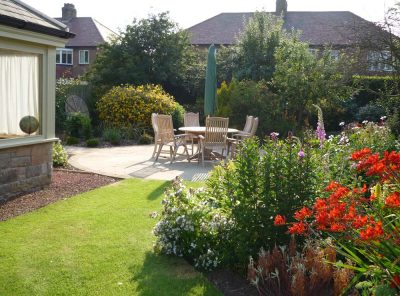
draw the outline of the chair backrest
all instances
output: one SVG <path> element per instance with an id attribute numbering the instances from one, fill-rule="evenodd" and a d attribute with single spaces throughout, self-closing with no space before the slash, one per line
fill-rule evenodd
<path id="1" fill-rule="evenodd" d="M 229 118 L 213 117 L 207 117 L 206 120 L 205 142 L 206 146 L 223 146 L 226 144 L 226 140 L 228 131 L 229 122 Z"/>
<path id="2" fill-rule="evenodd" d="M 252 129 L 251 127 L 250 135 L 253 136 L 255 135 L 258 127 L 259 122 L 259 118 L 258 117 L 254 117 L 256 118 L 253 118 Z"/>
<path id="3" fill-rule="evenodd" d="M 155 136 L 156 134 L 157 136 L 158 131 L 157 116 L 159 115 L 156 113 L 152 113 L 151 117 L 151 121 Z"/>
<path id="4" fill-rule="evenodd" d="M 243 129 L 243 132 L 248 133 L 250 133 L 252 128 L 253 120 L 253 116 L 248 116 L 247 114 L 246 118 L 246 122 L 245 125 Z"/>
<path id="5" fill-rule="evenodd" d="M 200 126 L 199 117 L 199 113 L 188 112 L 184 114 L 184 126 L 187 127 L 196 126 Z"/>
<path id="6" fill-rule="evenodd" d="M 158 128 L 158 136 L 162 143 L 167 143 L 173 141 L 174 141 L 174 134 L 172 116 L 170 115 L 157 115 L 156 119 Z"/>

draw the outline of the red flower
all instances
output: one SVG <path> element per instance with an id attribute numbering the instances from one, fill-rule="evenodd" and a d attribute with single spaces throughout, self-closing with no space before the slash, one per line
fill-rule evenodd
<path id="1" fill-rule="evenodd" d="M 304 207 L 300 210 L 295 212 L 294 217 L 297 221 L 303 220 L 312 216 L 312 210 L 306 207 Z"/>
<path id="2" fill-rule="evenodd" d="M 364 158 L 368 155 L 370 155 L 372 151 L 368 148 L 364 148 L 360 150 L 355 152 L 351 155 L 351 159 L 354 160 L 359 160 Z"/>
<path id="3" fill-rule="evenodd" d="M 330 229 L 333 232 L 341 232 L 345 230 L 347 228 L 343 225 L 338 223 L 332 223 Z"/>
<path id="4" fill-rule="evenodd" d="M 371 224 L 366 227 L 366 229 L 361 230 L 360 233 L 360 237 L 361 239 L 366 241 L 371 240 L 377 240 L 383 236 L 384 234 L 384 232 L 382 226 L 382 222 L 380 221 L 377 222 L 371 221 Z"/>
<path id="5" fill-rule="evenodd" d="M 327 186 L 325 189 L 327 191 L 331 191 L 340 187 L 341 186 L 338 182 L 334 181 L 331 181 Z"/>
<path id="6" fill-rule="evenodd" d="M 400 287 L 400 275 L 394 275 L 392 279 L 391 287 L 393 288 Z"/>
<path id="7" fill-rule="evenodd" d="M 394 193 L 387 197 L 385 201 L 385 205 L 388 207 L 394 207 L 392 208 L 400 207 L 400 193 L 398 192 L 394 192 Z"/>
<path id="8" fill-rule="evenodd" d="M 286 224 L 286 220 L 284 216 L 278 215 L 277 215 L 274 220 L 274 225 L 277 226 L 283 225 Z"/>
<path id="9" fill-rule="evenodd" d="M 292 234 L 304 234 L 306 230 L 306 225 L 303 221 L 299 221 L 301 222 L 293 223 L 294 224 L 290 227 L 289 228 L 289 233 Z"/>
<path id="10" fill-rule="evenodd" d="M 368 216 L 364 216 L 358 215 L 360 216 L 355 217 L 354 221 L 352 223 L 352 227 L 355 227 L 353 228 L 358 229 L 364 227 L 368 221 Z"/>

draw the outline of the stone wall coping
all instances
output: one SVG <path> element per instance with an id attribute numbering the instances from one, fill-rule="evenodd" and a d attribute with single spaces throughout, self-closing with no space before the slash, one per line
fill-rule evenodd
<path id="1" fill-rule="evenodd" d="M 40 137 L 34 137 L 30 138 L 18 138 L 10 140 L 6 140 L 5 144 L 1 142 L 3 140 L 0 140 L 0 150 L 5 149 L 13 148 L 16 147 L 27 146 L 47 143 L 60 141 L 59 140 L 58 138 L 54 138 L 44 139 Z"/>

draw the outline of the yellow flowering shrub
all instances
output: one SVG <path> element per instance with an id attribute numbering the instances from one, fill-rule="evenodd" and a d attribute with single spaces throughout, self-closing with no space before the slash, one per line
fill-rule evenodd
<path id="1" fill-rule="evenodd" d="M 97 106 L 100 119 L 109 125 L 117 127 L 135 126 L 136 127 L 151 128 L 151 113 L 168 114 L 172 114 L 175 120 L 174 124 L 180 124 L 181 113 L 185 110 L 175 101 L 173 96 L 164 91 L 162 87 L 158 85 L 147 84 L 139 86 L 128 85 L 122 86 L 115 86 L 109 91 L 98 101 Z"/>

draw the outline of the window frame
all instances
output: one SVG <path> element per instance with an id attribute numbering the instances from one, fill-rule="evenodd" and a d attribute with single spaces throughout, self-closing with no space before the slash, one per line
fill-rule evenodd
<path id="1" fill-rule="evenodd" d="M 82 65 L 88 65 L 90 62 L 90 57 L 89 50 L 85 49 L 86 50 L 79 50 L 79 64 Z M 82 53 L 86 54 L 87 52 L 87 62 L 85 61 L 82 62 L 81 57 L 81 53 Z"/>
<path id="2" fill-rule="evenodd" d="M 14 38 L 13 40 L 3 38 L 0 33 L 0 49 L 2 50 L 15 51 L 30 54 L 35 54 L 39 55 L 39 86 L 39 105 L 40 127 L 40 134 L 36 135 L 32 135 L 25 137 L 20 137 L 4 139 L 0 140 L 0 149 L 4 149 L 28 145 L 51 142 L 57 140 L 54 133 L 55 129 L 54 117 L 55 109 L 55 86 L 55 68 L 56 46 L 53 47 L 49 44 L 44 43 L 39 45 L 30 43 L 23 43 L 18 39 Z M 20 30 L 15 30 L 15 36 L 20 37 L 21 35 Z M 10 37 L 14 37 L 14 31 L 11 31 Z"/>
<path id="3" fill-rule="evenodd" d="M 73 49 L 67 48 L 57 48 L 56 51 L 56 64 L 59 65 L 69 65 L 69 66 L 73 65 Z M 71 63 L 68 63 L 68 55 L 71 54 Z M 65 62 L 63 62 L 63 56 L 65 53 Z"/>

